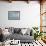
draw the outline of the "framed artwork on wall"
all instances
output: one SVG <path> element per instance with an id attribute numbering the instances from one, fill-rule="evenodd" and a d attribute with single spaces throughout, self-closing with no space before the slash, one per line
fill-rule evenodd
<path id="1" fill-rule="evenodd" d="M 8 11 L 8 20 L 20 20 L 20 11 Z"/>

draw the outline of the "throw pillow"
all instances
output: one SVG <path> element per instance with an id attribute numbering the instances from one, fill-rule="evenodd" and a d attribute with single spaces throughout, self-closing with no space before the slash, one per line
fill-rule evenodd
<path id="1" fill-rule="evenodd" d="M 22 30 L 21 28 L 21 33 L 24 35 L 27 31 L 27 29 L 23 28 Z"/>
<path id="2" fill-rule="evenodd" d="M 14 27 L 9 27 L 8 32 L 12 34 L 14 34 Z"/>
<path id="3" fill-rule="evenodd" d="M 27 28 L 27 30 L 25 34 L 26 35 L 30 35 L 30 28 Z"/>
<path id="4" fill-rule="evenodd" d="M 15 28 L 14 31 L 14 33 L 18 33 L 22 30 L 19 28 Z"/>

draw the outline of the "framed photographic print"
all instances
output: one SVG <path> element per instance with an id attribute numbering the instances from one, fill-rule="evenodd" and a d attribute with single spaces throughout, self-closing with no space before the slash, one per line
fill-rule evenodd
<path id="1" fill-rule="evenodd" d="M 8 11 L 8 20 L 20 20 L 20 11 Z"/>

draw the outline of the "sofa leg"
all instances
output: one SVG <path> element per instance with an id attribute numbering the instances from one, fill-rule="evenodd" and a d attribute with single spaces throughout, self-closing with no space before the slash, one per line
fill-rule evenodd
<path id="1" fill-rule="evenodd" d="M 20 45 L 22 46 L 22 44 Z"/>

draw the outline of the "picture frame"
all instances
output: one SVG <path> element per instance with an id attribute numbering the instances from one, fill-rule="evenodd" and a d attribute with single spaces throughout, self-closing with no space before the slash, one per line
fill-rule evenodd
<path id="1" fill-rule="evenodd" d="M 20 20 L 20 11 L 8 11 L 8 20 Z"/>

